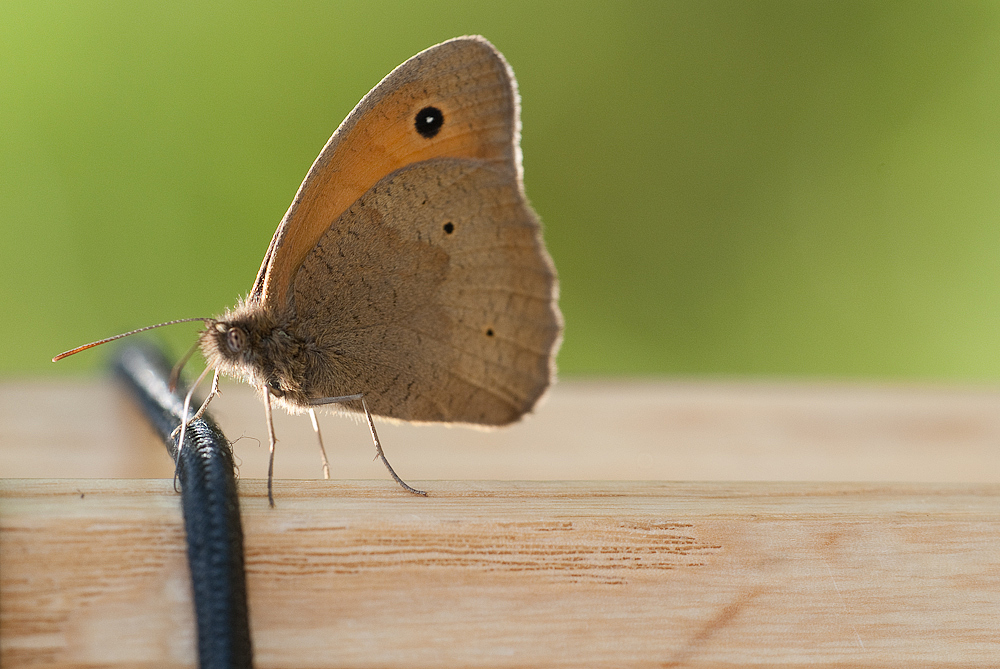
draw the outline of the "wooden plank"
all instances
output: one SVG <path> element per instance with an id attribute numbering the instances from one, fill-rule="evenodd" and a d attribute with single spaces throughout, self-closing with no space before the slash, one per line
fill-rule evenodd
<path id="1" fill-rule="evenodd" d="M 898 384 L 687 381 L 569 381 L 559 382 L 536 413 L 512 428 L 488 432 L 465 428 L 379 424 L 380 435 L 391 462 L 404 479 L 587 480 L 751 480 L 1000 482 L 995 456 L 1000 439 L 1000 389 L 993 387 Z M 0 383 L 0 477 L 169 478 L 173 467 L 164 450 L 113 383 L 107 380 L 29 380 Z M 267 440 L 261 403 L 244 384 L 226 384 L 211 408 L 233 444 L 242 477 L 255 478 L 266 476 Z M 324 415 L 321 419 L 334 477 L 344 479 L 377 479 L 386 476 L 380 463 L 375 462 L 366 426 L 348 418 Z M 280 478 L 316 478 L 322 476 L 309 418 L 275 412 L 278 446 L 275 475 Z"/>
<path id="2" fill-rule="evenodd" d="M 414 481 L 432 492 L 427 500 L 406 495 L 389 482 L 277 481 L 278 509 L 268 510 L 263 480 L 241 480 L 251 616 L 259 667 L 406 666 L 962 667 L 996 666 L 1000 651 L 1000 485 L 914 484 Z M 194 660 L 191 611 L 178 500 L 168 480 L 5 480 L 0 491 L 0 645 L 3 666 L 190 666 Z"/>

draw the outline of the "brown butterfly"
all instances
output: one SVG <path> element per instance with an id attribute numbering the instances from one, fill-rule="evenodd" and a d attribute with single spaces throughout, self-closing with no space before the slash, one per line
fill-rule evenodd
<path id="1" fill-rule="evenodd" d="M 216 378 L 199 414 L 216 393 L 219 372 L 243 380 L 261 390 L 270 435 L 269 500 L 273 506 L 272 479 L 275 438 L 271 416 L 272 401 L 293 413 L 310 412 L 316 432 L 315 407 L 335 403 L 366 415 L 378 453 L 394 478 L 406 488 L 384 458 L 371 415 L 409 421 L 501 426 L 516 421 L 535 406 L 554 378 L 554 358 L 563 332 L 555 269 L 543 243 L 539 220 L 525 199 L 522 181 L 518 92 L 514 75 L 503 56 L 482 36 L 456 38 L 421 52 L 395 69 L 367 94 L 335 132 L 314 163 L 274 235 L 248 297 L 222 316 L 204 320 L 198 344 Z M 63 353 L 58 359 L 125 334 Z"/>

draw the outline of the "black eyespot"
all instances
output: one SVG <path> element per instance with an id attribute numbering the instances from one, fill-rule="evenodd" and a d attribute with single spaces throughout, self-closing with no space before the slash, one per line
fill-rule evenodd
<path id="1" fill-rule="evenodd" d="M 420 110 L 415 117 L 415 128 L 420 135 L 428 139 L 432 138 L 437 135 L 444 122 L 444 117 L 442 112 L 437 107 L 429 106 Z"/>
<path id="2" fill-rule="evenodd" d="M 443 228 L 446 234 L 452 234 L 455 228 L 455 227 L 452 222 L 448 222 L 444 224 Z"/>
<path id="3" fill-rule="evenodd" d="M 234 326 L 229 328 L 226 334 L 226 342 L 227 346 L 232 353 L 237 353 L 243 350 L 246 344 L 246 336 L 243 330 L 238 327 Z"/>
<path id="4" fill-rule="evenodd" d="M 492 337 L 494 336 L 494 332 L 492 328 L 487 328 L 487 331 L 486 329 L 485 333 L 488 337 Z"/>

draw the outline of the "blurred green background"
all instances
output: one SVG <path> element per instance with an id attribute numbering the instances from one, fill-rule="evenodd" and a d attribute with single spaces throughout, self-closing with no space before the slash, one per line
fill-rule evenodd
<path id="1" fill-rule="evenodd" d="M 563 374 L 697 374 L 958 379 L 996 379 L 1000 373 L 1000 12 L 998 3 L 828 2 L 515 2 L 215 3 L 6 2 L 0 4 L 0 287 L 4 312 L 0 370 L 4 375 L 71 373 L 98 368 L 110 351 L 90 352 L 53 366 L 50 356 L 80 343 L 165 319 L 215 315 L 248 291 L 271 235 L 317 152 L 354 104 L 393 67 L 423 48 L 457 35 L 481 32 L 506 55 L 518 76 L 523 102 L 526 189 L 545 224 L 548 243 L 560 272 L 567 331 L 559 362 Z M 192 343 L 197 324 L 159 331 L 177 353 Z"/>

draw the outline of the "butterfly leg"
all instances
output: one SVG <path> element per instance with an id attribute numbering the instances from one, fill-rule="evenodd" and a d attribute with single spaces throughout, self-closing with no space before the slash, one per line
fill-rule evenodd
<path id="1" fill-rule="evenodd" d="M 181 371 L 195 351 L 198 351 L 199 343 L 197 340 L 180 359 L 175 364 L 171 371 L 168 383 L 170 392 L 174 392 L 179 379 Z"/>
<path id="2" fill-rule="evenodd" d="M 201 418 L 207 409 L 208 404 L 221 392 L 219 388 L 219 373 L 216 369 L 213 379 L 212 387 L 209 394 L 203 402 L 197 412 L 187 420 L 182 419 L 182 423 L 171 433 L 171 437 L 176 437 L 179 431 L 182 435 L 178 442 L 178 449 L 183 443 L 183 439 L 186 427 L 190 423 Z M 186 395 L 184 405 L 183 416 L 187 416 L 190 408 L 190 404 L 194 391 L 208 373 L 209 369 L 206 369 L 198 378 Z"/>
<path id="3" fill-rule="evenodd" d="M 218 395 L 221 393 L 219 386 L 219 378 L 220 374 L 217 369 L 214 373 L 212 385 L 210 392 L 195 415 L 188 421 L 188 424 L 201 418 L 207 409 L 208 404 Z"/>
<path id="4" fill-rule="evenodd" d="M 268 499 L 270 507 L 274 508 L 273 487 L 273 468 L 276 439 L 273 423 L 271 401 L 270 393 L 264 388 L 262 392 L 264 399 L 265 415 L 268 429 L 269 443 L 269 455 L 268 478 L 267 488 L 268 492 Z"/>
<path id="5" fill-rule="evenodd" d="M 316 414 L 314 409 L 310 408 L 309 412 L 312 422 L 313 427 L 317 437 L 321 454 L 323 467 L 324 479 L 330 479 L 330 470 L 328 461 L 324 446 L 322 437 Z"/>
<path id="6" fill-rule="evenodd" d="M 385 456 L 382 448 L 374 425 L 373 420 L 363 396 L 362 396 L 361 401 L 377 452 L 377 457 L 380 458 L 394 480 L 405 490 L 413 494 L 423 496 L 427 496 L 427 492 L 413 488 L 401 479 L 392 468 Z"/>
<path id="7" fill-rule="evenodd" d="M 177 492 L 178 469 L 181 461 L 180 452 L 183 447 L 186 435 L 187 425 L 200 418 L 206 410 L 209 403 L 219 392 L 218 384 L 219 372 L 215 371 L 212 387 L 210 392 L 195 415 L 187 419 L 193 394 L 204 378 L 211 369 L 207 367 L 199 376 L 186 395 L 183 407 L 181 423 L 171 434 L 171 438 L 179 434 L 177 442 L 177 457 L 175 463 L 174 488 Z"/>
<path id="8" fill-rule="evenodd" d="M 426 496 L 426 492 L 414 488 L 406 483 L 398 476 L 389 463 L 385 456 L 378 437 L 373 421 L 372 417 L 362 394 L 356 394 L 347 396 L 319 398 L 311 400 L 310 403 L 314 405 L 320 405 L 345 402 L 349 401 L 360 400 L 371 432 L 376 450 L 376 457 L 382 461 L 392 477 L 404 490 L 417 495 Z"/>

